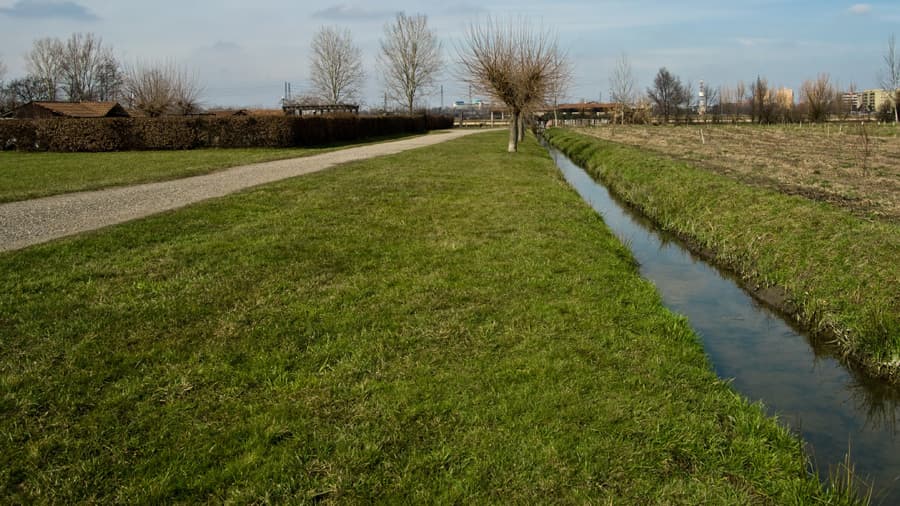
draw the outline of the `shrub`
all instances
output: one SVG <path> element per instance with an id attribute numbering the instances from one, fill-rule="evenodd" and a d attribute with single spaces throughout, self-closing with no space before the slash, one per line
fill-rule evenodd
<path id="1" fill-rule="evenodd" d="M 452 128 L 452 118 L 444 116 L 348 116 L 282 117 L 187 117 L 131 118 L 11 120 L 0 121 L 0 148 L 30 151 L 87 152 L 137 150 L 177 150 L 203 148 L 302 147 L 353 141 L 365 138 L 423 132 L 428 130 Z"/>

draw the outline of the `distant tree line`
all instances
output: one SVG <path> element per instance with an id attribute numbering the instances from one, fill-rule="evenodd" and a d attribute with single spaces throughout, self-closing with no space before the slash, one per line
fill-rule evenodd
<path id="1" fill-rule="evenodd" d="M 610 78 L 610 98 L 616 106 L 612 121 L 616 123 L 651 121 L 649 113 L 662 123 L 698 120 L 720 122 L 750 121 L 761 124 L 807 121 L 822 122 L 832 118 L 847 118 L 854 114 L 867 114 L 881 121 L 898 121 L 900 98 L 900 55 L 896 50 L 895 36 L 890 36 L 879 77 L 879 85 L 888 99 L 883 102 L 878 110 L 869 110 L 854 101 L 852 97 L 859 97 L 857 87 L 852 82 L 843 92 L 827 73 L 821 73 L 813 79 L 805 80 L 799 88 L 799 100 L 795 101 L 793 90 L 771 85 L 766 78 L 759 76 L 748 84 L 739 80 L 735 85 L 705 86 L 703 104 L 690 82 L 684 82 L 665 67 L 660 68 L 644 94 L 637 92 L 638 86 L 626 54 L 617 59 Z"/>
<path id="2" fill-rule="evenodd" d="M 73 33 L 68 39 L 44 38 L 34 40 L 30 52 L 26 54 L 25 61 L 28 72 L 25 76 L 3 82 L 6 67 L 0 60 L 0 113 L 5 113 L 31 101 L 115 101 L 150 116 L 169 114 L 188 114 L 199 110 L 202 89 L 197 78 L 187 70 L 171 61 L 155 62 L 138 62 L 132 65 L 125 65 L 115 57 L 112 47 L 103 43 L 101 38 L 91 33 Z"/>
<path id="3" fill-rule="evenodd" d="M 432 93 L 443 66 L 442 48 L 435 32 L 428 27 L 427 17 L 421 14 L 409 15 L 398 13 L 393 20 L 385 25 L 376 62 L 378 74 L 384 87 L 385 99 L 411 115 L 421 105 L 423 98 Z M 361 49 L 353 43 L 351 30 L 330 26 L 323 26 L 313 36 L 310 55 L 310 74 L 311 96 L 300 97 L 299 102 L 329 105 L 349 103 L 356 103 L 360 100 L 366 77 Z"/>

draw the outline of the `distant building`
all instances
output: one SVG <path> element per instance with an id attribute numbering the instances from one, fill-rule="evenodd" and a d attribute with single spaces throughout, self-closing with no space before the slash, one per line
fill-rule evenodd
<path id="1" fill-rule="evenodd" d="M 593 102 L 586 102 L 566 104 L 560 104 L 554 109 L 561 114 L 587 116 L 597 116 L 608 115 L 616 109 L 617 104 L 613 103 L 606 103 L 591 101 Z M 552 107 L 548 110 L 553 111 Z"/>
<path id="2" fill-rule="evenodd" d="M 884 104 L 892 104 L 893 102 L 891 95 L 883 89 L 871 89 L 860 92 L 859 104 L 860 110 L 871 112 L 879 111 Z"/>
<path id="3" fill-rule="evenodd" d="M 463 100 L 458 100 L 454 102 L 452 106 L 454 109 L 471 110 L 479 110 L 484 107 L 488 107 L 491 105 L 480 99 L 475 99 L 470 103 L 468 103 Z"/>
<path id="4" fill-rule="evenodd" d="M 284 115 L 301 117 L 305 114 L 315 116 L 341 114 L 345 114 L 358 115 L 360 106 L 356 104 L 303 104 L 295 102 L 284 101 L 282 108 Z"/>
<path id="5" fill-rule="evenodd" d="M 841 94 L 841 103 L 844 110 L 855 111 L 860 110 L 861 94 L 856 92 L 846 92 Z"/>
<path id="6" fill-rule="evenodd" d="M 42 102 L 32 101 L 16 109 L 13 116 L 18 119 L 78 118 L 129 117 L 129 113 L 119 104 L 115 102 Z"/>
<path id="7" fill-rule="evenodd" d="M 775 103 L 785 109 L 790 109 L 794 104 L 794 90 L 790 88 L 783 87 L 775 91 L 774 99 Z"/>

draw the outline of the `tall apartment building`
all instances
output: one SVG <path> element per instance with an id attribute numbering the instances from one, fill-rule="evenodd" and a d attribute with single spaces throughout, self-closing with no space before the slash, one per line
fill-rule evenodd
<path id="1" fill-rule="evenodd" d="M 846 92 L 841 94 L 841 101 L 843 106 L 845 110 L 856 111 L 860 109 L 861 101 L 861 93 L 855 92 Z"/>
<path id="2" fill-rule="evenodd" d="M 886 103 L 893 104 L 893 98 L 887 91 L 880 89 L 871 89 L 860 92 L 859 106 L 861 110 L 872 111 L 872 112 L 877 111 Z"/>

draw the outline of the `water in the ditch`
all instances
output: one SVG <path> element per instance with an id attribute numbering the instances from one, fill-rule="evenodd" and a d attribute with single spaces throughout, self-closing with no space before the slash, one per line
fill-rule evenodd
<path id="1" fill-rule="evenodd" d="M 849 370 L 831 355 L 772 311 L 760 305 L 729 276 L 693 255 L 675 239 L 661 232 L 647 220 L 624 207 L 582 169 L 554 148 L 550 153 L 567 180 L 602 217 L 610 229 L 631 249 L 643 275 L 656 285 L 667 307 L 687 317 L 701 339 L 718 377 L 732 379 L 734 388 L 750 399 L 761 401 L 770 413 L 779 417 L 803 437 L 820 473 L 825 476 L 850 454 L 857 475 L 874 483 L 874 504 L 900 504 L 900 389 L 879 384 Z"/>

